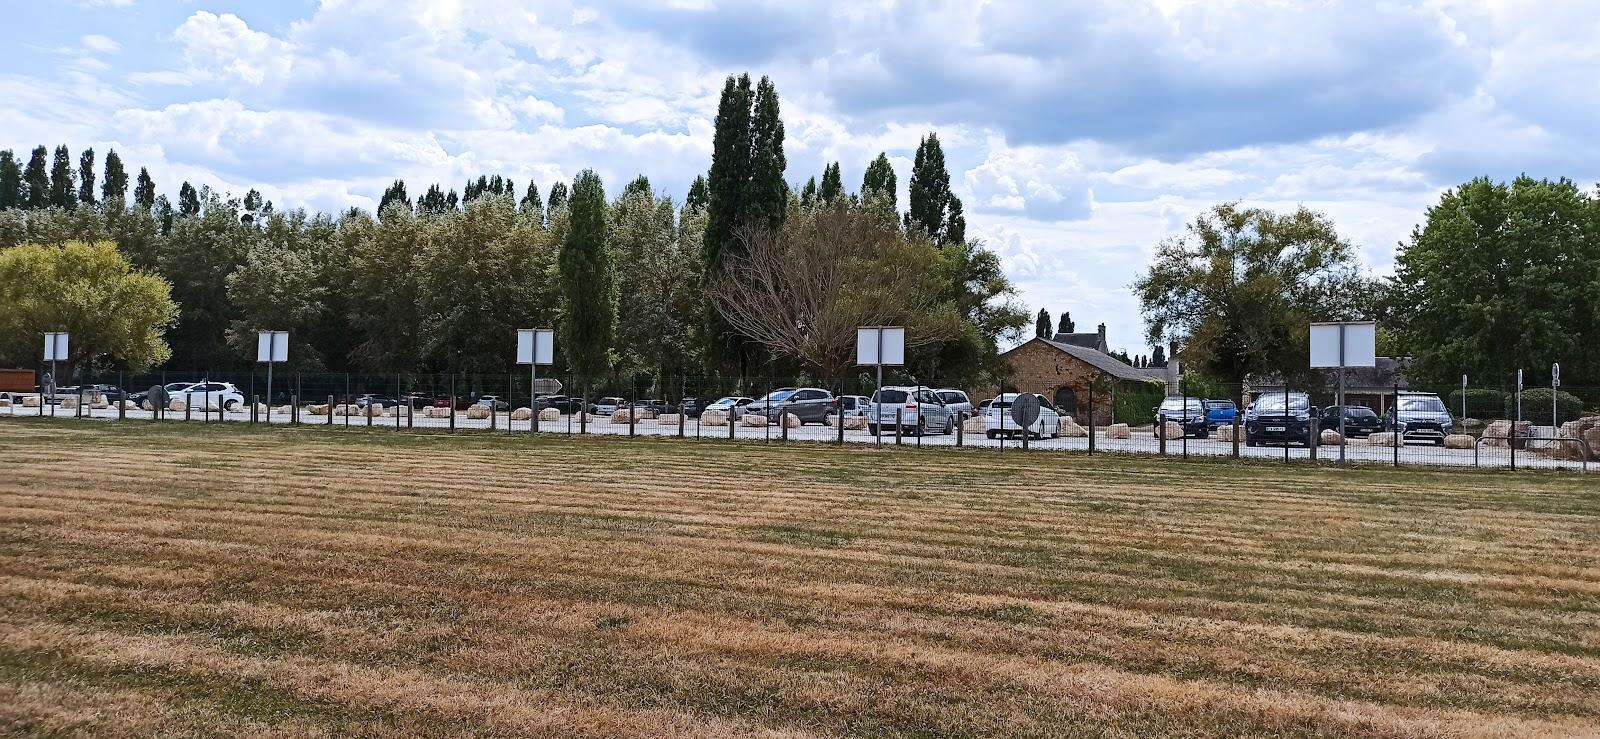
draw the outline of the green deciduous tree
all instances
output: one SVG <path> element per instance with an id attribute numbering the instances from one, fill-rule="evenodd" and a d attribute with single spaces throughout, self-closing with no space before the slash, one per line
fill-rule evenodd
<path id="1" fill-rule="evenodd" d="M 203 214 L 173 220 L 160 244 L 158 259 L 159 272 L 171 282 L 173 296 L 183 309 L 171 334 L 174 362 L 183 369 L 203 369 L 220 365 L 229 357 L 226 334 L 235 317 L 233 305 L 229 299 L 225 278 L 242 264 L 246 255 L 262 238 L 260 230 L 240 223 L 238 211 L 232 204 L 217 201 L 214 196 Z M 159 198 L 156 219 L 165 218 Z"/>
<path id="2" fill-rule="evenodd" d="M 1302 207 L 1286 215 L 1227 202 L 1202 214 L 1188 227 L 1187 234 L 1162 241 L 1148 270 L 1133 284 L 1147 324 L 1148 341 L 1157 346 L 1169 340 L 1183 341 L 1186 365 L 1218 381 L 1241 384 L 1249 373 L 1272 372 L 1291 379 L 1314 380 L 1308 365 L 1309 322 L 1359 318 L 1359 306 L 1372 304 L 1373 291 L 1356 268 L 1355 252 L 1326 217 Z"/>
<path id="3" fill-rule="evenodd" d="M 751 146 L 750 179 L 742 223 L 760 225 L 776 229 L 786 216 L 790 192 L 784 177 L 786 158 L 784 151 L 784 126 L 781 119 L 778 93 L 769 78 L 763 76 L 757 85 L 753 103 L 750 138 Z"/>
<path id="4" fill-rule="evenodd" d="M 128 176 L 120 157 L 115 149 L 110 149 L 107 154 L 105 161 L 105 171 L 103 184 L 101 190 L 101 199 L 108 207 L 117 208 L 125 207 L 128 187 Z"/>
<path id="5" fill-rule="evenodd" d="M 42 357 L 42 334 L 49 331 L 68 331 L 71 335 L 69 366 L 118 363 L 138 372 L 165 361 L 170 353 L 163 334 L 176 315 L 177 307 L 171 299 L 169 284 L 157 277 L 133 270 L 112 243 L 103 242 L 94 244 L 71 243 L 64 246 L 25 245 L 0 251 L 0 360 L 12 366 L 35 366 Z"/>
<path id="6" fill-rule="evenodd" d="M 307 341 L 327 321 L 326 302 L 329 289 L 311 256 L 282 244 L 265 242 L 254 245 L 238 268 L 227 276 L 226 284 L 234 315 L 227 332 L 227 340 L 237 357 L 247 361 L 255 358 L 258 330 L 286 330 L 300 344 L 290 359 L 295 369 L 325 369 L 326 363 L 314 343 Z"/>
<path id="7" fill-rule="evenodd" d="M 615 276 L 608 244 L 607 205 L 601 178 L 591 170 L 583 170 L 574 181 L 567 232 L 561 247 L 559 260 L 561 283 L 566 309 L 562 324 L 563 345 L 571 367 L 579 373 L 591 377 L 599 377 L 611 368 L 617 317 L 617 292 Z"/>
<path id="8" fill-rule="evenodd" d="M 559 181 L 551 186 L 548 200 L 546 206 L 546 213 L 547 221 L 553 219 L 556 211 L 566 206 L 569 194 L 569 190 L 568 186 L 565 182 Z"/>
<path id="9" fill-rule="evenodd" d="M 183 217 L 191 217 L 201 214 L 201 199 L 198 191 L 186 181 L 180 185 L 178 208 L 178 214 Z"/>
<path id="10" fill-rule="evenodd" d="M 948 223 L 953 198 L 945 157 L 936 134 L 931 134 L 922 139 L 916 152 L 913 168 L 909 183 L 909 207 L 904 219 L 907 229 L 916 229 L 938 244 L 949 243 Z"/>
<path id="11" fill-rule="evenodd" d="M 55 207 L 70 209 L 77 206 L 77 191 L 74 171 L 69 150 L 65 145 L 59 145 L 55 151 L 51 169 L 50 199 L 49 204 Z"/>
<path id="12" fill-rule="evenodd" d="M 1414 359 L 1407 376 L 1434 382 L 1452 382 L 1464 372 L 1487 383 L 1508 382 L 1517 369 L 1525 369 L 1527 384 L 1548 383 L 1551 363 L 1562 362 L 1568 384 L 1600 383 L 1600 257 L 1600 198 L 1588 198 L 1570 180 L 1535 180 L 1524 175 L 1507 185 L 1480 177 L 1444 193 L 1398 253 L 1390 298 L 1395 307 L 1390 320 L 1403 351 Z"/>
<path id="13" fill-rule="evenodd" d="M 537 217 L 540 226 L 544 224 L 544 207 L 536 183 L 530 180 L 525 194 L 520 201 L 520 209 L 525 215 Z"/>
<path id="14" fill-rule="evenodd" d="M 708 177 L 709 203 L 704 257 L 709 277 L 720 273 L 724 252 L 734 247 L 734 235 L 749 212 L 745 202 L 748 197 L 752 169 L 751 110 L 753 98 L 749 76 L 728 77 L 722 90 L 714 131 L 712 161 Z"/>
<path id="15" fill-rule="evenodd" d="M 871 162 L 864 173 L 861 194 L 863 201 L 873 198 L 882 199 L 891 209 L 897 209 L 897 179 L 891 163 L 885 153 L 881 154 Z"/>
<path id="16" fill-rule="evenodd" d="M 34 209 L 49 207 L 51 200 L 51 185 L 49 176 L 48 149 L 43 146 L 38 146 L 32 152 L 24 173 L 24 183 L 27 207 Z"/>

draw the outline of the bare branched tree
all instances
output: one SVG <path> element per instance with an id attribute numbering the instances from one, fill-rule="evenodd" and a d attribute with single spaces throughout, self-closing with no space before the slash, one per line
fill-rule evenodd
<path id="1" fill-rule="evenodd" d="M 856 328 L 871 325 L 906 325 L 908 350 L 949 340 L 960 331 L 960 316 L 942 295 L 943 266 L 936 248 L 928 241 L 903 234 L 897 223 L 872 209 L 841 204 L 793 213 L 779 229 L 746 227 L 735 233 L 740 248 L 724 254 L 723 272 L 710 299 L 716 309 L 736 330 L 776 352 L 798 358 L 818 367 L 826 377 L 840 377 L 853 363 Z"/>

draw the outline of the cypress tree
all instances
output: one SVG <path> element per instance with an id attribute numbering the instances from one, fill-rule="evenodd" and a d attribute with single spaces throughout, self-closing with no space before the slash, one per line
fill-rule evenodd
<path id="1" fill-rule="evenodd" d="M 830 203 L 842 195 L 842 181 L 839 163 L 835 162 L 825 167 L 818 194 L 822 203 Z"/>
<path id="2" fill-rule="evenodd" d="M 818 187 L 816 177 L 814 176 L 808 179 L 801 192 L 800 201 L 802 206 L 810 207 L 818 203 Z"/>
<path id="3" fill-rule="evenodd" d="M 83 151 L 80 156 L 78 173 L 79 181 L 77 200 L 86 205 L 92 205 L 96 202 L 94 168 L 95 164 L 95 151 L 90 148 Z"/>
<path id="4" fill-rule="evenodd" d="M 1164 347 L 1158 345 L 1153 348 L 1149 366 L 1155 368 L 1164 368 L 1168 364 Z"/>
<path id="5" fill-rule="evenodd" d="M 909 183 L 909 205 L 904 220 L 907 230 L 921 232 L 935 243 L 942 244 L 947 241 L 947 212 L 951 199 L 950 180 L 941 146 L 936 134 L 930 134 L 921 140 L 915 155 L 913 169 Z"/>
<path id="6" fill-rule="evenodd" d="M 21 207 L 24 203 L 24 196 L 22 190 L 21 168 L 12 150 L 0 150 L 0 210 L 16 208 Z"/>
<path id="7" fill-rule="evenodd" d="M 556 211 L 566 204 L 568 196 L 568 186 L 563 182 L 559 181 L 551 187 L 547 204 L 547 218 L 552 221 Z"/>
<path id="8" fill-rule="evenodd" d="M 457 210 L 461 203 L 460 195 L 453 189 L 446 194 L 444 202 L 445 210 L 449 211 L 453 211 Z"/>
<path id="9" fill-rule="evenodd" d="M 543 224 L 544 208 L 536 183 L 530 180 L 526 193 L 519 204 L 524 213 L 533 214 L 537 214 L 541 224 Z"/>
<path id="10" fill-rule="evenodd" d="M 1061 333 L 1066 333 L 1070 334 L 1075 332 L 1075 323 L 1070 316 L 1070 312 L 1063 312 L 1059 321 L 1058 331 Z"/>
<path id="11" fill-rule="evenodd" d="M 625 187 L 621 197 L 625 199 L 628 195 L 636 193 L 652 194 L 651 186 L 648 178 L 642 174 L 632 181 Z"/>
<path id="12" fill-rule="evenodd" d="M 864 175 L 861 191 L 862 200 L 866 200 L 871 194 L 886 199 L 890 206 L 897 209 L 897 179 L 892 166 L 885 153 L 882 153 L 868 166 Z"/>
<path id="13" fill-rule="evenodd" d="M 135 204 L 150 209 L 154 208 L 157 196 L 155 184 L 146 169 L 142 167 L 138 176 L 134 197 Z"/>
<path id="14" fill-rule="evenodd" d="M 77 200 L 74 173 L 69 150 L 65 144 L 58 146 L 55 151 L 51 171 L 50 205 L 66 209 L 76 208 Z"/>
<path id="15" fill-rule="evenodd" d="M 607 240 L 608 207 L 601 179 L 591 170 L 584 170 L 575 178 L 569 211 L 570 225 L 558 256 L 562 287 L 567 307 L 563 327 L 564 345 L 572 370 L 592 378 L 600 376 L 609 369 L 617 318 L 617 302 L 615 278 Z"/>
<path id="16" fill-rule="evenodd" d="M 24 182 L 27 207 L 33 209 L 45 208 L 50 204 L 51 192 L 47 159 L 49 152 L 42 144 L 33 150 L 24 174 Z"/>
<path id="17" fill-rule="evenodd" d="M 199 216 L 201 207 L 199 196 L 197 190 L 185 180 L 180 186 L 178 212 L 181 217 Z"/>
<path id="18" fill-rule="evenodd" d="M 128 178 L 120 157 L 115 150 L 111 148 L 106 156 L 104 180 L 101 191 L 101 200 L 109 206 L 120 208 L 126 205 Z"/>
<path id="19" fill-rule="evenodd" d="M 1048 339 L 1052 337 L 1052 322 L 1050 314 L 1047 310 L 1041 308 L 1038 312 L 1036 320 L 1036 337 Z"/>
<path id="20" fill-rule="evenodd" d="M 751 132 L 750 127 L 752 96 L 750 80 L 748 74 L 727 78 L 720 98 L 713 139 L 713 157 L 708 179 L 709 203 L 703 248 L 706 275 L 714 280 L 721 268 L 723 251 L 729 248 L 746 209 L 744 203 L 747 196 L 752 164 Z"/>
<path id="21" fill-rule="evenodd" d="M 949 208 L 945 231 L 944 244 L 966 245 L 965 233 L 966 225 L 962 203 L 958 197 L 951 195 L 949 199 Z"/>
<path id="22" fill-rule="evenodd" d="M 687 192 L 685 203 L 686 208 L 704 211 L 709 205 L 709 190 L 705 175 L 697 175 Z"/>
<path id="23" fill-rule="evenodd" d="M 780 115 L 779 95 L 769 77 L 763 76 L 757 85 L 753 105 L 750 136 L 751 146 L 751 171 L 748 197 L 745 201 L 745 213 L 740 225 L 753 224 L 769 228 L 779 228 L 785 218 L 790 191 L 784 177 L 786 159 L 783 148 L 784 128 Z"/>

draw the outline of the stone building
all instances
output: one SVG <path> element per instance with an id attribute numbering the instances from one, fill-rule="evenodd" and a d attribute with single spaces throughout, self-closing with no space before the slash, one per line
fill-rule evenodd
<path id="1" fill-rule="evenodd" d="M 1118 393 L 1138 389 L 1149 395 L 1152 383 L 1159 391 L 1165 385 L 1176 385 L 1178 373 L 1177 360 L 1171 360 L 1166 368 L 1136 368 L 1110 355 L 1105 326 L 1101 324 L 1096 333 L 1057 334 L 1049 339 L 1034 338 L 1002 354 L 1011 366 L 1012 378 L 1006 390 L 1037 393 L 1051 400 L 1060 412 L 1087 424 L 1092 397 L 1094 424 L 1102 425 L 1114 423 L 1115 399 Z M 1091 391 L 1090 384 L 1100 380 Z"/>

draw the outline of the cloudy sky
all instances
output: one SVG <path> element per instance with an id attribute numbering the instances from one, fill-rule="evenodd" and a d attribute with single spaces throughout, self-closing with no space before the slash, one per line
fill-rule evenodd
<path id="1" fill-rule="evenodd" d="M 676 200 L 709 162 L 716 97 L 727 73 L 770 74 L 782 97 L 790 180 L 797 185 L 837 159 L 852 190 L 877 152 L 888 151 L 904 188 L 919 136 L 938 131 L 974 235 L 996 249 L 1029 309 L 1070 310 L 1083 331 L 1105 321 L 1114 346 L 1144 352 L 1138 309 L 1127 288 L 1155 245 L 1212 203 L 1230 199 L 1282 209 L 1302 203 L 1330 214 L 1376 274 L 1390 270 L 1394 250 L 1442 190 L 1474 175 L 1568 177 L 1588 187 L 1600 177 L 1600 4 L 1592 0 L 1094 0 L 1026 3 L 869 0 L 826 4 L 675 0 L 581 4 L 535 0 L 289 0 L 250 3 L 201 0 L 41 0 L 7 4 L 9 53 L 0 60 L 0 149 L 66 142 L 73 149 L 115 147 L 132 167 L 146 166 L 167 194 L 185 179 L 241 194 L 254 185 L 281 207 L 372 207 L 390 179 L 403 176 L 415 195 L 435 180 L 453 188 L 483 172 L 548 184 L 592 166 L 614 189 L 639 172 Z"/>

